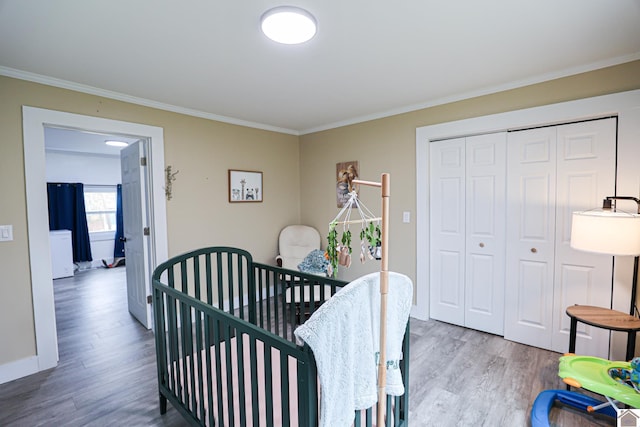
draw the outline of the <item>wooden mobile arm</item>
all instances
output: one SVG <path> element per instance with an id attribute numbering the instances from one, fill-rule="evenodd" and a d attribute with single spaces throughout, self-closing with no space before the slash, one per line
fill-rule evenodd
<path id="1" fill-rule="evenodd" d="M 388 282 L 389 278 L 388 265 L 388 246 L 389 207 L 390 189 L 390 175 L 384 172 L 381 177 L 381 182 L 376 182 L 356 180 L 351 181 L 356 184 L 381 188 L 382 206 L 381 245 L 380 291 L 380 339 L 379 337 L 380 351 L 378 361 L 378 399 L 377 422 L 377 426 L 383 426 L 385 417 L 386 407 L 386 328 L 387 306 Z"/>

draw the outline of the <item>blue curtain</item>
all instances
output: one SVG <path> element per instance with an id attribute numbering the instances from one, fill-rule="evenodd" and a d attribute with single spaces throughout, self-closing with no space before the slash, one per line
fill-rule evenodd
<path id="1" fill-rule="evenodd" d="M 116 220 L 116 232 L 115 236 L 114 257 L 114 261 L 118 258 L 124 258 L 125 254 L 124 247 L 124 242 L 119 239 L 124 236 L 123 231 L 123 223 L 122 200 L 122 185 L 118 183 L 117 188 L 117 197 Z"/>
<path id="2" fill-rule="evenodd" d="M 92 261 L 92 257 L 84 200 L 83 184 L 79 183 L 47 183 L 49 215 L 49 226 L 50 230 L 61 230 L 66 229 L 72 231 L 72 236 L 73 258 L 74 262 Z"/>

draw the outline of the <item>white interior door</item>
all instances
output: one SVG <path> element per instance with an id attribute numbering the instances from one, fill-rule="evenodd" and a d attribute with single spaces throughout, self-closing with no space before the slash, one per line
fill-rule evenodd
<path id="1" fill-rule="evenodd" d="M 552 338 L 552 349 L 559 352 L 566 352 L 568 348 L 570 320 L 566 313 L 566 307 L 574 304 L 593 305 L 607 308 L 611 308 L 612 256 L 589 253 L 573 250 L 570 246 L 571 221 L 572 211 L 587 210 L 601 205 L 603 197 L 614 194 L 615 188 L 616 154 L 616 120 L 612 118 L 557 126 L 557 166 L 556 251 L 553 331 Z M 609 331 L 579 323 L 576 341 L 576 353 L 609 358 Z"/>
<path id="2" fill-rule="evenodd" d="M 430 246 L 430 313 L 432 318 L 459 325 L 464 326 L 465 234 L 465 138 L 430 143 L 430 231 L 431 235 Z"/>
<path id="3" fill-rule="evenodd" d="M 554 282 L 556 162 L 556 129 L 551 127 L 508 133 L 507 186 L 507 233 L 505 307 L 505 321 L 504 338 L 542 348 L 551 348 L 551 337 Z"/>
<path id="4" fill-rule="evenodd" d="M 430 144 L 430 204 L 431 208 L 430 275 L 430 309 L 432 318 L 496 334 L 502 335 L 504 323 L 505 182 L 506 144 L 506 132 L 434 142 Z"/>
<path id="5" fill-rule="evenodd" d="M 506 177 L 506 132 L 468 137 L 466 139 L 466 196 L 465 311 L 465 326 L 503 336 L 504 327 L 505 241 L 506 216 L 505 209 Z"/>
<path id="6" fill-rule="evenodd" d="M 149 248 L 149 237 L 144 235 L 144 228 L 148 226 L 148 210 L 145 197 L 147 185 L 146 170 L 140 163 L 145 153 L 145 143 L 141 140 L 121 150 L 122 195 L 124 236 L 125 240 L 126 276 L 127 280 L 128 306 L 130 313 L 147 328 L 151 328 L 152 320 L 151 304 L 147 302 L 147 297 L 150 293 Z"/>
<path id="7" fill-rule="evenodd" d="M 612 257 L 576 251 L 570 248 L 571 215 L 573 211 L 598 207 L 606 195 L 614 194 L 616 162 L 616 119 L 604 119 L 510 133 L 508 139 L 508 209 L 506 272 L 507 284 L 505 298 L 505 338 L 531 345 L 560 352 L 567 352 L 570 322 L 566 312 L 567 306 L 578 304 L 594 305 L 610 308 L 612 280 Z M 575 347 L 578 353 L 607 358 L 609 353 L 609 331 L 580 324 Z"/>

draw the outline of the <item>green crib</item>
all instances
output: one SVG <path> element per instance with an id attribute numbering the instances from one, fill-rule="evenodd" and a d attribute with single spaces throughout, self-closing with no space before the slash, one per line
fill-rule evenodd
<path id="1" fill-rule="evenodd" d="M 160 411 L 164 415 L 169 401 L 191 425 L 220 426 L 317 427 L 321 399 L 315 360 L 310 347 L 296 344 L 293 331 L 317 309 L 321 302 L 337 292 L 346 282 L 254 262 L 250 253 L 244 250 L 230 247 L 208 247 L 174 257 L 158 266 L 153 273 L 153 301 Z M 404 396 L 387 396 L 386 427 L 406 427 L 408 423 L 408 388 L 409 325 L 404 338 L 401 369 L 406 389 Z M 354 427 L 371 426 L 375 423 L 375 407 L 354 413 Z M 302 306 L 291 302 L 291 294 L 306 295 L 309 302 Z"/>

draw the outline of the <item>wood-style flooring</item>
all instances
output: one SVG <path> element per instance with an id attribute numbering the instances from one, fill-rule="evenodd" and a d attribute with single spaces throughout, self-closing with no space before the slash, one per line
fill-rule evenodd
<path id="1" fill-rule="evenodd" d="M 127 311 L 125 269 L 98 269 L 79 273 L 74 277 L 54 281 L 60 361 L 58 367 L 0 385 L 0 426 L 183 426 L 188 425 L 171 405 L 164 417 L 159 414 L 153 333 L 145 329 Z M 511 342 L 496 336 L 435 321 L 420 321 L 411 319 L 410 404 L 410 427 L 443 426 L 528 426 L 531 406 L 539 391 L 554 388 L 565 388 L 557 376 L 557 360 L 560 354 Z M 551 425 L 568 427 L 616 425 L 611 419 L 597 419 L 573 410 L 559 407 L 552 410 Z"/>

